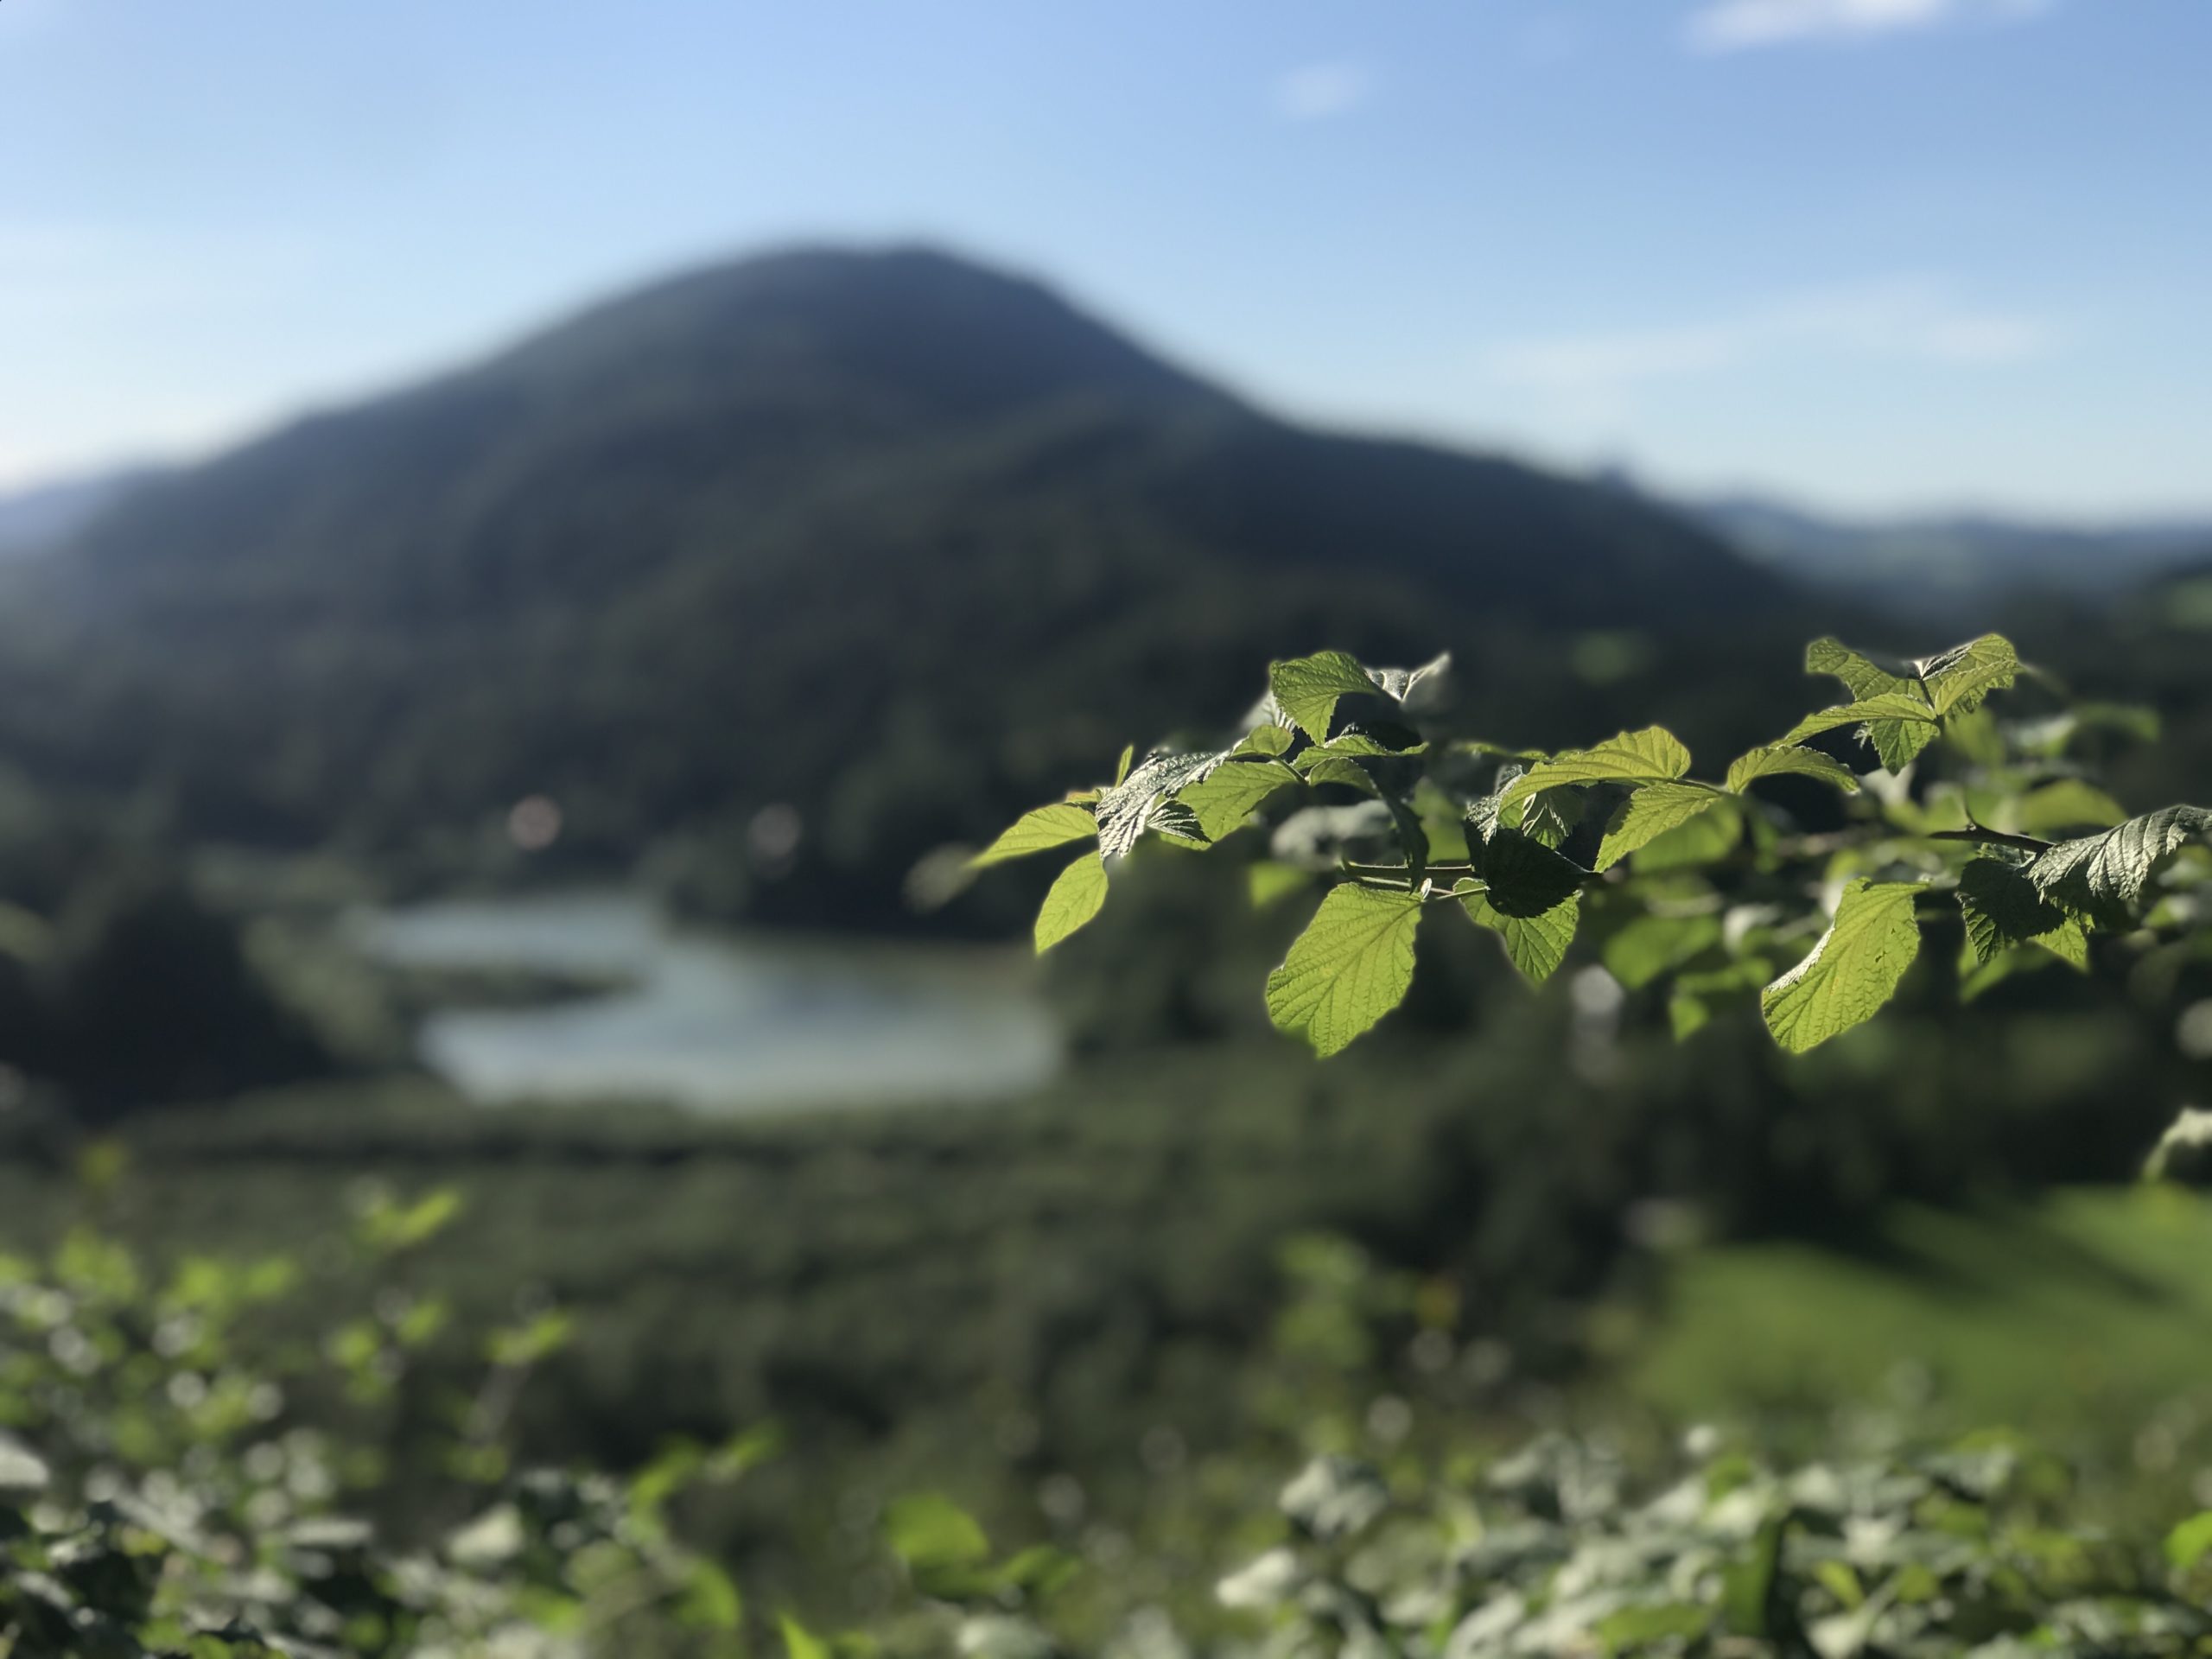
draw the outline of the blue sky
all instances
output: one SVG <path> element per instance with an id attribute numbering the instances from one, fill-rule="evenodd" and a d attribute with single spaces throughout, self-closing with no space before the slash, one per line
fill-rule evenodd
<path id="1" fill-rule="evenodd" d="M 1676 488 L 1756 486 L 1848 509 L 1986 504 L 2079 517 L 2212 510 L 2212 3 L 2195 0 L 0 0 L 0 483 L 148 454 L 188 454 L 467 357 L 600 293 L 682 264 L 791 239 L 928 238 L 1040 274 L 1164 349 L 1298 416 L 1497 447 L 1571 467 L 1618 461 Z"/>

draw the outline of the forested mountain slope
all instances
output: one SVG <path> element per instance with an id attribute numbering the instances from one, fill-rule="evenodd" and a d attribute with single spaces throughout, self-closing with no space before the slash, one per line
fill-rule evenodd
<path id="1" fill-rule="evenodd" d="M 359 406 L 314 415 L 214 461 L 148 483 L 92 524 L 63 556 L 9 574 L 0 648 L 0 749 L 40 776 L 94 789 L 139 791 L 188 835 L 338 844 L 439 864 L 486 857 L 515 799 L 547 793 L 568 816 L 559 858 L 609 864 L 681 844 L 718 869 L 757 867 L 727 900 L 789 921 L 881 921 L 920 850 L 982 832 L 1071 764 L 1104 766 L 1119 736 L 1203 708 L 1232 716 L 1259 664 L 1327 642 L 1389 658 L 1459 646 L 1470 686 L 1495 694 L 1500 721 L 1535 721 L 1572 681 L 1541 642 L 1597 628 L 1719 630 L 1796 610 L 1792 589 L 1659 508 L 1497 460 L 1296 429 L 1162 362 L 1035 285 L 930 251 L 786 253 L 705 270 L 613 301 L 461 372 Z M 798 809 L 798 849 L 760 857 L 745 828 L 771 803 Z"/>

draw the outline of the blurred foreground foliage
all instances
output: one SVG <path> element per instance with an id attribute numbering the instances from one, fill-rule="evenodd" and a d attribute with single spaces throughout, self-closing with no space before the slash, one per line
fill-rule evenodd
<path id="1" fill-rule="evenodd" d="M 779 1454 L 779 1435 L 758 1427 L 711 1444 L 674 1438 L 623 1473 L 513 1465 L 507 1416 L 531 1376 L 572 1335 L 557 1311 L 467 1337 L 480 1369 L 475 1388 L 448 1397 L 413 1458 L 436 1475 L 396 1523 L 372 1519 L 395 1477 L 376 1429 L 450 1311 L 408 1286 L 407 1262 L 456 1218 L 459 1200 L 441 1190 L 410 1202 L 365 1193 L 348 1239 L 312 1274 L 282 1258 L 233 1262 L 193 1256 L 162 1277 L 97 1233 L 73 1231 L 47 1260 L 0 1259 L 0 1648 L 10 1658 L 264 1656 L 906 1655 L 1393 1656 L 1454 1659 L 1509 1655 L 1845 1656 L 2192 1655 L 2212 1649 L 2212 1514 L 2136 1536 L 2070 1520 L 2066 1467 L 2009 1435 L 1980 1433 L 1942 1452 L 1777 1471 L 1705 1429 L 1653 1479 L 1605 1435 L 1547 1434 L 1508 1454 L 1473 1447 L 1454 1420 L 1384 1394 L 1352 1415 L 1379 1376 L 1373 1342 L 1396 1322 L 1442 1330 L 1435 1287 L 1375 1270 L 1355 1251 L 1313 1239 L 1288 1262 L 1295 1287 L 1254 1390 L 1256 1437 L 1216 1467 L 1203 1532 L 1089 1533 L 1079 1553 L 1042 1540 L 1007 1554 L 965 1510 L 927 1491 L 868 1503 L 861 1515 L 888 1592 L 861 1627 L 830 1637 L 747 1592 L 741 1565 L 686 1541 L 696 1494 L 748 1478 Z M 1211 1586 L 1203 1601 L 1161 1595 L 1154 1553 L 1176 1554 Z M 270 1317 L 289 1306 L 320 1331 L 306 1344 Z M 1297 1453 L 1309 1458 L 1269 1504 L 1259 1497 Z"/>

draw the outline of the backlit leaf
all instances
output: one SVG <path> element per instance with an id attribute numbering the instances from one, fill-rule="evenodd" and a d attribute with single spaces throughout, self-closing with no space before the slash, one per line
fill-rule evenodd
<path id="1" fill-rule="evenodd" d="M 2177 1570 L 2187 1572 L 2212 1558 L 2212 1510 L 2182 1522 L 2172 1529 L 2164 1541 L 2164 1552 L 2170 1563 Z"/>
<path id="2" fill-rule="evenodd" d="M 2062 779 L 2032 791 L 2019 798 L 2012 816 L 2022 833 L 2044 837 L 2064 830 L 2114 827 L 2124 822 L 2129 815 L 2111 796 L 2081 779 Z"/>
<path id="3" fill-rule="evenodd" d="M 1414 962 L 1414 938 L 1423 901 L 1416 893 L 1379 890 L 1347 884 L 1334 887 L 1267 983 L 1266 1001 L 1272 1020 L 1284 1033 L 1303 1038 L 1324 1058 L 1339 1052 L 1400 1004 L 1411 983 Z"/>
<path id="4" fill-rule="evenodd" d="M 1870 1019 L 1891 999 L 1917 954 L 1921 938 L 1913 909 L 1922 887 L 1916 882 L 1873 882 L 1862 877 L 1847 886 L 1831 926 L 1803 961 L 1764 989 L 1761 1009 L 1771 1033 L 1784 1050 L 1801 1054 Z"/>
<path id="5" fill-rule="evenodd" d="M 1800 744 L 1813 736 L 1847 727 L 1864 728 L 1885 767 L 1892 772 L 1902 769 L 1933 741 L 1938 731 L 1937 716 L 1916 692 L 1891 692 L 1821 710 L 1807 715 L 1773 747 L 1786 747 Z"/>
<path id="6" fill-rule="evenodd" d="M 1855 775 L 1840 761 L 1820 751 L 1793 746 L 1776 745 L 1752 749 L 1731 765 L 1726 784 L 1731 791 L 1740 792 L 1758 779 L 1783 775 L 1802 775 L 1833 785 L 1847 792 L 1856 792 L 1860 786 Z"/>
<path id="7" fill-rule="evenodd" d="M 1522 916 L 1504 914 L 1491 905 L 1489 894 L 1470 888 L 1457 894 L 1465 911 L 1476 924 L 1497 933 L 1509 960 L 1530 983 L 1541 984 L 1561 965 L 1573 943 L 1580 917 L 1579 892 L 1538 914 Z"/>
<path id="8" fill-rule="evenodd" d="M 1602 957 L 1606 969 L 1627 989 L 1637 990 L 1720 943 L 1723 931 L 1719 917 L 1711 914 L 1677 916 L 1646 914 L 1630 920 L 1606 941 Z"/>
<path id="9" fill-rule="evenodd" d="M 1034 929 L 1035 950 L 1041 955 L 1091 921 L 1099 913 L 1108 893 L 1108 880 L 1102 856 L 1088 852 L 1066 868 L 1048 891 L 1039 912 Z"/>
<path id="10" fill-rule="evenodd" d="M 1271 664 L 1269 671 L 1269 689 L 1281 711 L 1317 744 L 1325 741 L 1338 699 L 1349 694 L 1380 695 L 1381 690 L 1357 660 L 1343 652 L 1327 651 L 1309 657 Z"/>
<path id="11" fill-rule="evenodd" d="M 975 1565 L 989 1558 L 988 1540 L 978 1522 L 964 1510 L 942 1496 L 925 1493 L 894 1498 L 884 1513 L 883 1535 L 889 1549 L 912 1569 Z"/>
<path id="12" fill-rule="evenodd" d="M 1714 810 L 1700 814 L 1666 830 L 1631 855 L 1632 867 L 1638 874 L 1694 868 L 1708 865 L 1729 855 L 1740 840 L 1745 817 L 1741 803 L 1723 798 Z"/>
<path id="13" fill-rule="evenodd" d="M 1098 823 L 1092 812 L 1079 805 L 1057 803 L 1030 810 L 1002 833 L 993 843 L 969 861 L 970 868 L 979 868 L 1098 836 Z"/>
<path id="14" fill-rule="evenodd" d="M 1967 712 L 1978 708 L 1990 691 L 2012 687 L 2020 667 L 2015 647 L 2004 637 L 1992 632 L 1941 653 L 1916 665 L 1938 715 Z"/>
<path id="15" fill-rule="evenodd" d="M 1200 781 L 1227 759 L 1227 752 L 1163 753 L 1149 755 L 1101 799 L 1096 809 L 1096 823 L 1102 853 L 1109 858 L 1125 855 L 1150 824 L 1162 801 Z"/>
<path id="16" fill-rule="evenodd" d="M 1609 868 L 1624 856 L 1711 809 L 1724 798 L 1703 785 L 1675 782 L 1653 784 L 1637 789 L 1617 810 L 1606 830 L 1594 866 L 1600 871 Z"/>
<path id="17" fill-rule="evenodd" d="M 2063 842 L 2035 857 L 2025 872 L 2038 891 L 2066 908 L 2115 922 L 2124 920 L 2161 863 L 2180 848 L 2212 832 L 2212 812 L 2195 806 L 2174 805 L 2130 820 L 2101 834 Z"/>
<path id="18" fill-rule="evenodd" d="M 1307 872 L 1290 864 L 1273 860 L 1261 860 L 1251 863 L 1247 871 L 1248 893 L 1254 909 L 1265 908 L 1289 893 L 1304 887 L 1313 879 Z"/>
<path id="19" fill-rule="evenodd" d="M 1590 749 L 1565 752 L 1537 764 L 1512 782 L 1502 794 L 1501 807 L 1506 810 L 1540 791 L 1560 785 L 1605 782 L 1641 784 L 1677 780 L 1686 775 L 1691 765 L 1690 753 L 1670 732 L 1656 726 L 1634 732 L 1624 732 Z"/>
<path id="20" fill-rule="evenodd" d="M 1175 799 L 1193 814 L 1199 828 L 1209 841 L 1217 841 L 1243 826 L 1257 808 L 1282 788 L 1303 783 L 1298 773 L 1277 760 L 1226 761 L 1197 783 L 1181 791 Z"/>

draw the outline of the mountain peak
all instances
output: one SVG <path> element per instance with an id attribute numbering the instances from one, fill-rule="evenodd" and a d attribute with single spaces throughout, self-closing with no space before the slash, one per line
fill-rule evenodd
<path id="1" fill-rule="evenodd" d="M 1110 394 L 1220 399 L 1220 396 L 1077 308 L 1048 286 L 920 244 L 882 247 L 803 246 L 712 265 L 615 297 L 526 340 L 488 367 L 499 375 L 551 379 L 569 391 L 578 378 L 683 372 L 740 377 L 756 384 L 836 381 L 843 389 L 915 401 L 928 413 L 971 417 L 1065 395 Z"/>

